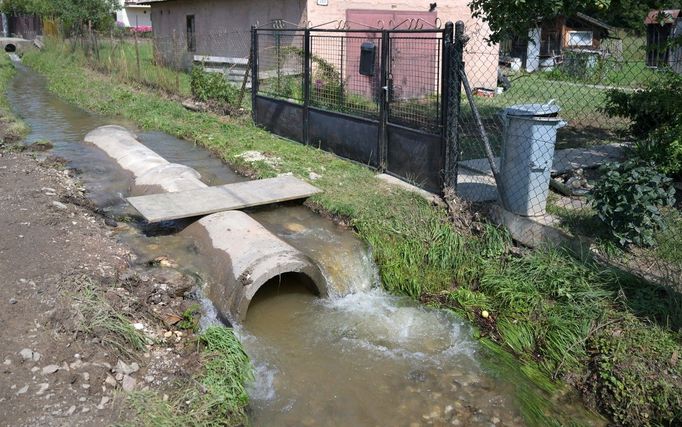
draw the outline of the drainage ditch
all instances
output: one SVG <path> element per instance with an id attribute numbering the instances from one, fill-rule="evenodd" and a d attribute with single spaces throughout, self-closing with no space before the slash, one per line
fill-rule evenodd
<path id="1" fill-rule="evenodd" d="M 378 276 L 368 250 L 350 231 L 342 229 L 297 204 L 249 210 L 247 216 L 270 234 L 314 262 L 326 280 L 330 298 L 317 297 L 319 289 L 307 274 L 289 273 L 275 276 L 258 289 L 241 321 L 231 318 L 256 369 L 256 379 L 250 388 L 253 425 L 408 425 L 412 424 L 487 425 L 524 425 L 521 409 L 527 398 L 544 399 L 543 394 L 529 383 L 519 383 L 519 378 L 496 368 L 498 361 L 484 351 L 472 337 L 469 325 L 448 312 L 424 308 L 407 299 L 388 295 L 379 289 Z M 72 168 L 77 168 L 93 202 L 115 217 L 134 214 L 123 200 L 134 186 L 133 177 L 96 146 L 82 143 L 87 133 L 102 125 L 118 124 L 135 130 L 133 123 L 92 115 L 62 102 L 47 91 L 43 78 L 18 64 L 18 74 L 9 89 L 9 99 L 16 112 L 32 127 L 26 143 L 48 140 L 54 145 L 53 154 L 66 159 Z M 122 226 L 118 236 L 136 250 L 141 261 L 167 255 L 185 269 L 198 273 L 206 282 L 205 293 L 213 298 L 213 304 L 205 300 L 208 322 L 219 322 L 212 309 L 221 307 L 219 274 L 214 263 L 196 240 L 196 229 L 203 226 L 188 220 L 149 226 L 137 221 Z M 169 162 L 180 163 L 198 170 L 204 184 L 217 185 L 244 180 L 205 150 L 159 132 L 138 132 L 139 141 Z M 592 419 L 586 410 L 576 403 L 548 404 L 558 411 L 589 423 Z"/>

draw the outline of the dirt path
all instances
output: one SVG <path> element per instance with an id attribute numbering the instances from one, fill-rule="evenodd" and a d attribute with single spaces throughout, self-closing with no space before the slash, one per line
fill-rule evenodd
<path id="1" fill-rule="evenodd" d="M 192 305 L 193 280 L 172 269 L 135 266 L 135 254 L 116 241 L 117 226 L 89 209 L 81 187 L 71 171 L 39 154 L 9 150 L 0 147 L 0 338 L 0 425 L 104 425 L 127 420 L 122 390 L 163 390 L 177 378 L 193 374 L 199 366 L 191 332 L 176 330 L 183 312 Z M 116 325 L 125 327 L 117 333 Z"/>

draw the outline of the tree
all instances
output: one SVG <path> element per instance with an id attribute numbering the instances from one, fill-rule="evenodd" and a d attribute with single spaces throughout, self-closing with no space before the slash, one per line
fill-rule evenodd
<path id="1" fill-rule="evenodd" d="M 53 0 L 55 10 L 57 11 L 56 17 L 60 19 L 66 28 L 70 28 L 71 32 L 81 33 L 88 28 L 94 28 L 103 29 L 107 28 L 113 24 L 113 15 L 121 6 L 117 0 Z"/>
<path id="2" fill-rule="evenodd" d="M 678 9 L 682 7 L 682 0 L 611 0 L 610 6 L 606 9 L 602 9 L 590 8 L 585 12 L 615 27 L 632 30 L 639 34 L 643 33 L 645 29 L 644 20 L 650 10 L 665 9 Z"/>
<path id="3" fill-rule="evenodd" d="M 537 25 L 540 19 L 562 15 L 571 15 L 578 11 L 586 10 L 591 8 L 602 9 L 607 9 L 611 0 L 472 0 L 469 4 L 473 16 L 487 22 L 491 30 L 490 42 L 498 42 L 508 37 L 518 35 L 527 34 L 529 29 Z"/>
<path id="4" fill-rule="evenodd" d="M 36 15 L 44 17 L 51 17 L 60 19 L 65 26 L 73 32 L 81 32 L 87 28 L 96 28 L 103 29 L 113 24 L 113 14 L 121 7 L 118 0 L 3 0 L 0 4 L 0 10 L 5 13 L 21 15 Z"/>

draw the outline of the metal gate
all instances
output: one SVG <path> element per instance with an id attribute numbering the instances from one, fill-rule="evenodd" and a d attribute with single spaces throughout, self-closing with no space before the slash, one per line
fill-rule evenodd
<path id="1" fill-rule="evenodd" d="M 390 29 L 256 28 L 252 29 L 252 90 L 253 118 L 256 123 L 279 135 L 326 150 L 401 178 L 430 191 L 441 193 L 445 185 L 454 187 L 456 180 L 455 120 L 459 103 L 459 81 L 455 47 L 452 23 L 448 23 L 441 29 Z"/>

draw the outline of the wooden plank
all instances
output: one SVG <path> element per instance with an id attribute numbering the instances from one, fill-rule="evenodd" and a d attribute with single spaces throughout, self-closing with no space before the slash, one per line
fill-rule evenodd
<path id="1" fill-rule="evenodd" d="M 126 198 L 128 202 L 150 222 L 156 222 L 205 215 L 222 211 L 239 209 L 305 198 L 321 192 L 319 189 L 293 176 L 283 176 L 274 178 L 243 182 L 180 192 L 156 194 Z"/>

